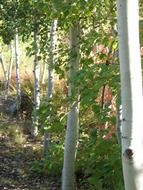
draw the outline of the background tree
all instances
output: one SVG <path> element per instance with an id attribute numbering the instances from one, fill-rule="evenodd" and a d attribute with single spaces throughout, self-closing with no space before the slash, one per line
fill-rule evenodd
<path id="1" fill-rule="evenodd" d="M 62 190 L 70 190 L 75 189 L 75 179 L 74 175 L 75 169 L 74 163 L 75 164 L 76 153 L 77 149 L 79 120 L 79 102 L 78 104 L 79 98 L 78 90 L 76 87 L 73 81 L 74 77 L 78 71 L 79 69 L 80 54 L 79 51 L 79 38 L 80 34 L 79 29 L 79 24 L 77 20 L 75 20 L 70 29 L 70 55 L 69 74 L 69 83 L 68 96 L 74 100 L 72 104 L 70 104 L 69 109 L 67 120 L 66 140 L 65 141 L 64 161 L 62 179 Z"/>
<path id="2" fill-rule="evenodd" d="M 57 29 L 57 19 L 53 20 L 51 24 L 50 39 L 50 48 L 49 57 L 48 74 L 48 87 L 47 96 L 46 100 L 50 102 L 50 98 L 51 100 L 53 92 L 54 78 L 54 73 L 53 69 L 55 64 L 56 48 L 57 42 L 57 37 L 56 33 Z M 45 131 L 44 136 L 44 146 L 43 151 L 45 157 L 46 155 L 48 150 L 48 146 L 50 137 L 50 133 L 47 131 Z M 50 115 L 49 113 L 49 126 L 51 121 Z M 52 113 L 52 110 L 51 111 Z"/>
<path id="3" fill-rule="evenodd" d="M 17 98 L 17 109 L 19 112 L 21 101 L 21 96 L 20 81 L 20 73 L 19 69 L 20 65 L 19 50 L 19 44 L 18 46 L 19 42 L 18 37 L 18 33 L 16 30 L 15 36 L 15 40 L 14 38 L 15 44 L 15 56 L 16 62 L 15 60 L 16 64 L 16 84 Z"/>

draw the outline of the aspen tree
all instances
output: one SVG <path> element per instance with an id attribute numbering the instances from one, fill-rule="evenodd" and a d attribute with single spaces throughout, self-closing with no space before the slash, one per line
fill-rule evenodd
<path id="1" fill-rule="evenodd" d="M 143 96 L 141 66 L 140 52 L 139 43 L 139 23 L 138 8 L 139 10 L 138 0 L 118 0 L 117 10 L 118 14 L 118 27 L 119 49 L 120 66 L 121 80 L 121 93 L 122 113 L 121 128 L 122 160 L 124 180 L 126 190 L 143 190 L 143 118 Z"/>
<path id="2" fill-rule="evenodd" d="M 16 69 L 16 85 L 17 99 L 17 110 L 19 110 L 21 101 L 21 96 L 20 81 L 20 74 L 19 69 L 20 65 L 19 54 L 19 42 L 17 30 L 16 31 L 14 40 L 15 44 L 15 55 Z"/>
<path id="3" fill-rule="evenodd" d="M 38 123 L 39 118 L 37 114 L 37 110 L 39 109 L 40 103 L 40 86 L 39 82 L 40 78 L 39 60 L 38 59 L 40 51 L 39 44 L 39 37 L 35 28 L 34 34 L 34 38 L 35 50 L 34 65 L 34 71 L 33 69 L 34 75 L 34 101 L 33 116 L 33 125 L 32 134 L 33 136 L 37 136 L 38 132 L 38 125 L 39 121 Z"/>
<path id="4" fill-rule="evenodd" d="M 79 26 L 78 22 L 75 22 L 70 28 L 70 47 L 71 55 L 70 53 L 69 73 L 69 81 L 68 95 L 69 97 L 73 97 L 76 103 L 71 104 L 69 110 L 67 118 L 67 126 L 65 143 L 64 158 L 63 168 L 62 179 L 62 190 L 74 190 L 75 188 L 75 175 L 74 177 L 75 165 L 76 153 L 78 137 L 78 127 L 79 123 L 78 119 L 79 115 L 79 111 L 78 96 L 79 96 L 78 92 L 77 87 L 75 87 L 73 80 L 75 75 L 79 69 Z"/>
<path id="5" fill-rule="evenodd" d="M 57 28 L 57 21 L 56 19 L 52 21 L 50 35 L 50 53 L 49 57 L 48 74 L 48 86 L 47 97 L 47 101 L 49 101 L 49 100 L 52 96 L 53 86 L 53 82 L 54 76 L 53 67 L 55 63 L 55 55 L 57 40 L 56 30 Z M 44 148 L 43 152 L 44 156 L 46 155 L 48 148 L 48 144 L 50 136 L 51 135 L 47 132 L 49 131 L 45 131 L 44 138 Z M 50 115 L 49 117 L 49 123 L 50 121 Z"/>

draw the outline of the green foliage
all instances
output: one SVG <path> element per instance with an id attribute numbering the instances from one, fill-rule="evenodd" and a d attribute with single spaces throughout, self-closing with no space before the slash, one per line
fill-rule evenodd
<path id="1" fill-rule="evenodd" d="M 63 156 L 64 148 L 63 143 L 59 142 L 52 142 L 50 146 L 49 151 L 46 157 L 44 165 L 45 171 L 48 175 L 52 175 L 57 176 L 55 175 L 61 176 L 62 167 L 63 163 Z"/>
<path id="2" fill-rule="evenodd" d="M 123 186 L 120 155 L 120 151 L 116 141 L 114 128 L 115 124 L 115 113 L 113 113 L 111 100 L 106 104 L 104 97 L 104 88 L 107 84 L 110 88 L 112 99 L 117 97 L 119 93 L 119 69 L 117 52 L 118 46 L 116 36 L 116 31 L 114 31 L 114 26 L 116 22 L 116 1 L 112 0 L 92 1 L 94 0 L 73 0 L 71 4 L 69 1 L 62 1 L 58 0 L 46 1 L 6 1 L 0 4 L 2 12 L 0 24 L 0 34 L 3 38 L 5 43 L 9 43 L 13 37 L 15 32 L 16 27 L 23 42 L 30 42 L 27 48 L 27 55 L 31 56 L 35 54 L 35 43 L 33 43 L 33 31 L 38 31 L 40 47 L 40 53 L 39 60 L 45 59 L 48 65 L 49 61 L 50 51 L 50 26 L 53 19 L 58 19 L 58 39 L 55 63 L 53 69 L 60 79 L 64 80 L 66 84 L 72 83 L 79 92 L 80 96 L 80 120 L 79 143 L 77 154 L 76 169 L 76 173 L 82 173 L 82 177 L 77 176 L 77 182 L 80 177 L 80 183 L 88 183 L 88 190 L 101 190 L 105 188 L 112 190 L 121 190 Z M 56 86 L 51 99 L 43 99 L 38 111 L 39 123 L 39 128 L 42 135 L 46 131 L 51 133 L 51 137 L 46 159 L 35 161 L 30 168 L 31 173 L 38 175 L 61 175 L 63 159 L 66 118 L 71 103 L 76 103 L 74 97 L 69 98 L 60 88 Z M 69 66 L 68 63 L 71 50 L 69 48 L 69 37 L 68 33 L 69 28 L 76 20 L 78 20 L 80 25 L 80 69 L 73 78 L 68 79 Z M 31 77 L 31 80 L 24 80 L 22 84 L 22 91 L 31 96 L 33 101 L 33 81 Z"/>
<path id="3" fill-rule="evenodd" d="M 65 98 L 61 93 L 60 91 L 56 91 L 53 95 L 48 101 L 46 97 L 43 101 L 42 100 L 40 107 L 38 111 L 39 119 L 39 121 L 41 128 L 40 128 L 42 133 L 45 131 L 51 132 L 54 134 L 61 133 L 59 134 L 64 134 L 65 130 L 66 120 L 66 107 L 67 107 Z"/>
<path id="4" fill-rule="evenodd" d="M 46 157 L 45 158 L 41 160 L 37 160 L 32 163 L 30 167 L 30 172 L 31 174 L 43 176 L 43 175 L 50 176 L 55 176 L 60 177 L 61 175 L 63 160 L 63 150 L 64 152 L 63 142 L 53 141 L 50 144 L 49 150 Z M 58 139 L 59 141 L 59 138 Z"/>
<path id="5" fill-rule="evenodd" d="M 102 133 L 106 133 L 95 129 L 92 129 L 89 135 L 90 136 L 81 136 L 77 158 L 76 166 L 78 171 L 79 170 L 84 171 L 85 178 L 88 184 L 89 183 L 91 187 L 92 188 L 88 188 L 92 190 L 95 189 L 99 190 L 105 188 L 113 190 L 119 190 L 123 188 L 122 170 L 121 167 L 120 152 L 119 147 L 116 143 L 116 141 L 115 137 L 111 138 L 112 139 L 104 140 L 102 137 Z"/>

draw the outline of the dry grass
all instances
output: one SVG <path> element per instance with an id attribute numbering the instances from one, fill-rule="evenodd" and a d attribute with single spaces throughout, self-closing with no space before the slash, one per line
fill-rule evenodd
<path id="1" fill-rule="evenodd" d="M 16 123 L 14 122 L 12 123 L 4 123 L 0 128 L 0 137 L 2 138 L 3 136 L 8 137 L 12 140 L 13 143 L 17 144 L 17 146 L 19 146 L 25 143 L 26 140 L 24 134 L 23 136 L 23 132 L 22 128 Z"/>

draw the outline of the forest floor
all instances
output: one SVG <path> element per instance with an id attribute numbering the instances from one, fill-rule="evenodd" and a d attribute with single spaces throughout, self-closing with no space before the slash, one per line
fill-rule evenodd
<path id="1" fill-rule="evenodd" d="M 31 138 L 29 134 L 24 134 L 22 129 L 20 128 L 21 124 L 14 118 L 8 117 L 10 116 L 3 114 L 5 113 L 5 109 L 9 107 L 9 106 L 8 102 L 2 101 L 0 103 L 0 190 L 55 190 L 60 190 L 59 186 L 60 181 L 55 178 L 40 176 L 35 175 L 34 173 L 32 174 L 29 169 L 32 163 L 36 160 L 41 159 L 40 156 L 39 150 L 41 150 L 42 142 L 39 140 L 35 140 Z"/>

